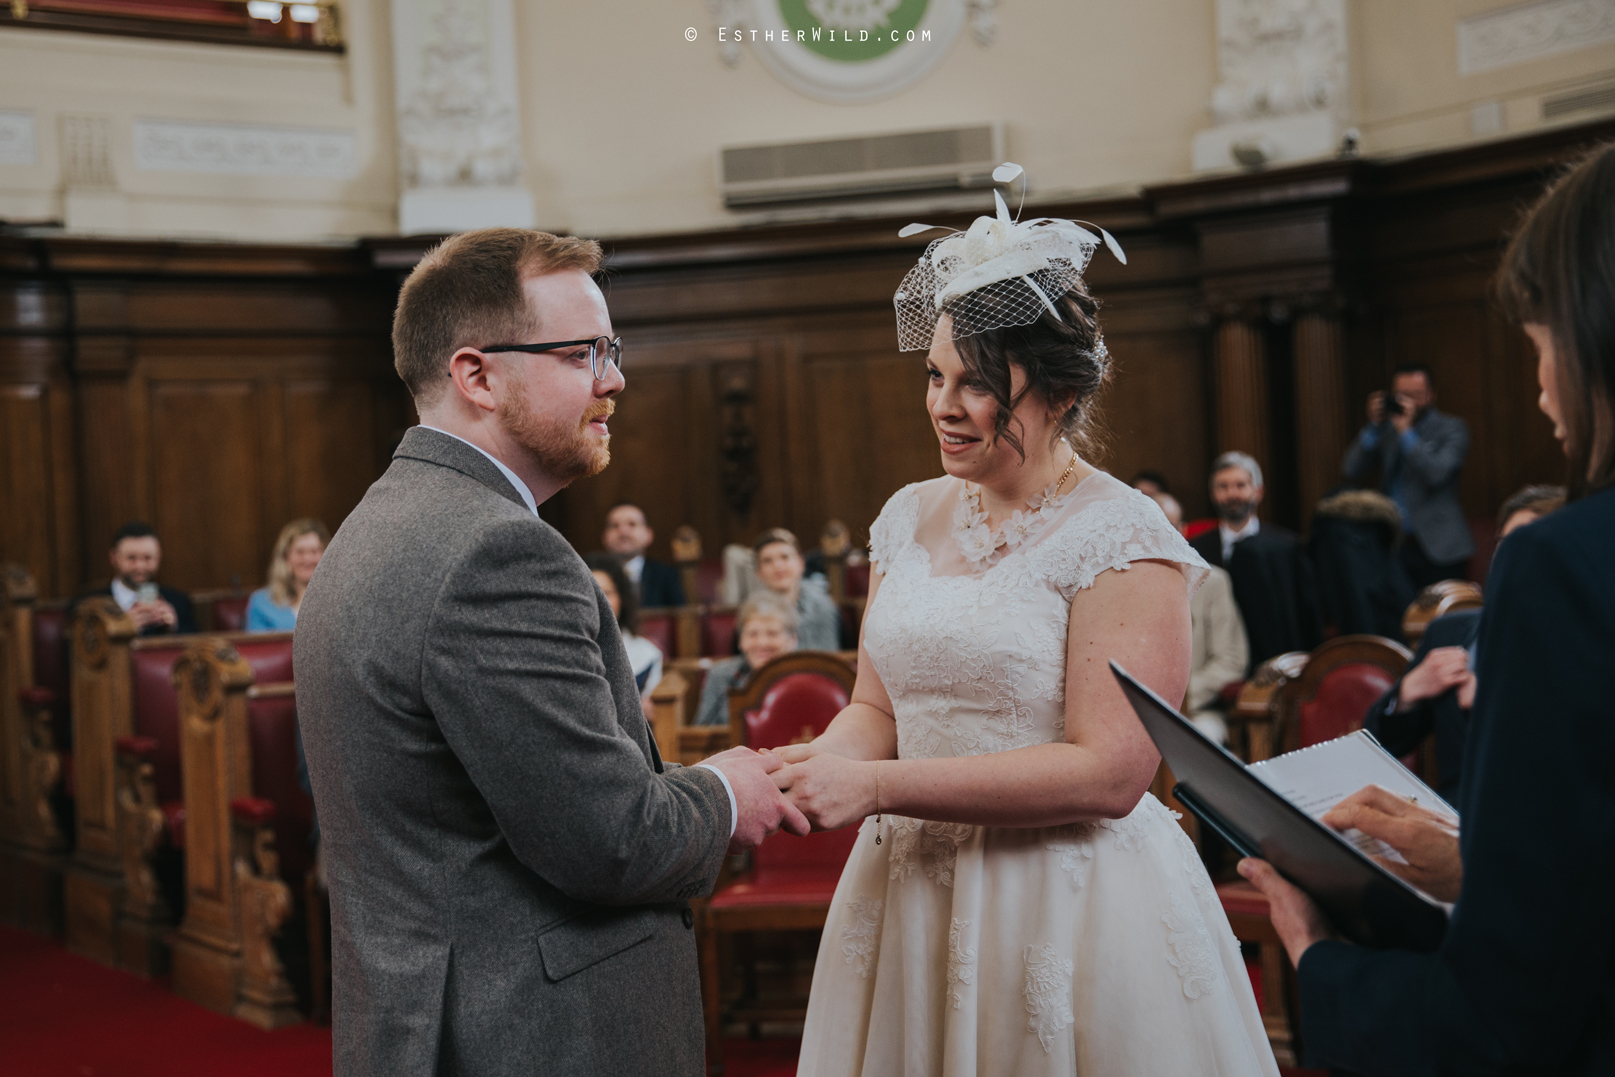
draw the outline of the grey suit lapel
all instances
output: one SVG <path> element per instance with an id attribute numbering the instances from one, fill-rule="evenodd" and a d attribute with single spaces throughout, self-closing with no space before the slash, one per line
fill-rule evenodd
<path id="1" fill-rule="evenodd" d="M 407 431 L 393 455 L 394 459 L 405 458 L 419 460 L 456 470 L 481 483 L 526 510 L 526 504 L 511 483 L 487 457 L 467 443 L 438 431 L 416 426 Z"/>

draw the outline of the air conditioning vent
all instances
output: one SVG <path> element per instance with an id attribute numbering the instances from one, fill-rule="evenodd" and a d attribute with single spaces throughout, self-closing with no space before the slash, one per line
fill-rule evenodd
<path id="1" fill-rule="evenodd" d="M 991 186 L 991 171 L 1003 158 L 1002 127 L 995 124 L 843 139 L 723 148 L 719 155 L 719 185 L 726 206 L 737 207 Z"/>
<path id="2" fill-rule="evenodd" d="M 1615 83 L 1545 98 L 1542 102 L 1542 119 L 1548 120 L 1574 112 L 1615 108 Z"/>

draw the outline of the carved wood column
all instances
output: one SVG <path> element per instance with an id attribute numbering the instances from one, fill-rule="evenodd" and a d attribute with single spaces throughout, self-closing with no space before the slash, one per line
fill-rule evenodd
<path id="1" fill-rule="evenodd" d="M 1267 414 L 1267 361 L 1261 326 L 1254 318 L 1235 316 L 1224 319 L 1216 329 L 1214 360 L 1217 409 L 1217 446 L 1219 451 L 1239 450 L 1252 455 L 1265 470 L 1269 464 L 1269 436 Z"/>
<path id="2" fill-rule="evenodd" d="M 13 841 L 22 832 L 25 809 L 22 794 L 24 784 L 22 750 L 25 729 L 19 694 L 32 685 L 32 608 L 37 591 L 32 576 L 20 565 L 0 565 L 0 841 Z"/>
<path id="3" fill-rule="evenodd" d="M 1346 378 L 1341 321 L 1335 310 L 1325 308 L 1300 313 L 1294 325 L 1295 402 L 1297 417 L 1298 480 L 1300 495 L 1300 514 L 1303 527 L 1308 525 L 1313 509 L 1326 492 L 1340 482 L 1342 457 L 1350 434 L 1347 423 Z"/>

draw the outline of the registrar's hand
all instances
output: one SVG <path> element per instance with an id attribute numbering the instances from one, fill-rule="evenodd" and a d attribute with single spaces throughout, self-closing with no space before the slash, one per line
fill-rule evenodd
<path id="1" fill-rule="evenodd" d="M 1269 899 L 1270 905 L 1270 919 L 1293 965 L 1298 968 L 1303 954 L 1313 943 L 1337 937 L 1324 914 L 1306 893 L 1286 880 L 1264 859 L 1245 858 L 1238 863 L 1237 870 Z"/>
<path id="2" fill-rule="evenodd" d="M 1450 816 L 1412 802 L 1373 784 L 1347 797 L 1322 817 L 1324 823 L 1338 830 L 1357 829 L 1390 845 L 1408 862 L 1404 864 L 1378 857 L 1373 858 L 1384 868 L 1440 901 L 1456 903 L 1462 885 L 1463 869 L 1459 851 L 1459 822 Z"/>
<path id="3" fill-rule="evenodd" d="M 720 770 L 729 781 L 735 795 L 737 814 L 734 831 L 729 847 L 731 853 L 753 848 L 782 826 L 789 832 L 801 836 L 810 832 L 811 827 L 804 814 L 779 791 L 772 774 L 785 767 L 784 761 L 770 754 L 760 754 L 743 747 L 736 747 L 715 755 L 704 761 Z"/>
<path id="4" fill-rule="evenodd" d="M 1423 660 L 1403 677 L 1399 693 L 1400 709 L 1405 709 L 1423 700 L 1433 698 L 1452 688 L 1460 686 L 1469 678 L 1468 651 L 1465 647 L 1450 646 L 1431 649 Z"/>
<path id="5" fill-rule="evenodd" d="M 859 822 L 876 811 L 876 763 L 852 760 L 829 753 L 820 753 L 787 767 L 773 776 L 777 784 L 812 823 L 815 829 L 824 830 L 838 829 Z"/>

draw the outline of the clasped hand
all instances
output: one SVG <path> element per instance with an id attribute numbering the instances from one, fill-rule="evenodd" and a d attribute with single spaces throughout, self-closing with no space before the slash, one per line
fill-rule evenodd
<path id="1" fill-rule="evenodd" d="M 818 750 L 810 743 L 789 745 L 765 751 L 788 764 L 772 774 L 777 786 L 811 823 L 816 830 L 832 830 L 851 825 L 876 812 L 876 763 L 852 759 Z"/>
<path id="2" fill-rule="evenodd" d="M 1407 863 L 1374 857 L 1383 867 L 1442 902 L 1456 902 L 1461 889 L 1463 872 L 1458 843 L 1458 820 L 1395 795 L 1378 786 L 1370 785 L 1346 798 L 1324 815 L 1322 821 L 1337 830 L 1357 829 L 1384 842 L 1397 851 Z M 1305 950 L 1316 941 L 1336 937 L 1326 918 L 1307 895 L 1285 879 L 1264 860 L 1249 858 L 1239 861 L 1239 871 L 1269 898 L 1272 922 L 1293 963 L 1298 965 Z"/>

